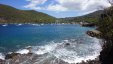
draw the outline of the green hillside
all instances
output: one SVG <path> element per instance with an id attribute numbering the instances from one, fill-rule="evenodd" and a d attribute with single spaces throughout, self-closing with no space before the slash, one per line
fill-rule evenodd
<path id="1" fill-rule="evenodd" d="M 99 28 L 98 29 L 102 32 L 104 37 L 107 39 L 112 39 L 113 41 L 113 5 L 112 7 L 105 9 L 103 14 L 101 14 L 98 24 Z"/>
<path id="2" fill-rule="evenodd" d="M 76 21 L 80 21 L 91 22 L 97 22 L 99 18 L 99 17 L 102 13 L 104 11 L 97 11 L 86 15 L 74 18 Z"/>
<path id="3" fill-rule="evenodd" d="M 7 5 L 0 4 L 0 23 L 51 23 L 55 22 L 55 20 L 56 18 L 41 12 L 39 12 L 32 10 L 20 10 Z"/>
<path id="4" fill-rule="evenodd" d="M 99 18 L 99 17 L 103 12 L 104 11 L 101 10 L 91 13 L 81 16 L 75 17 L 62 18 L 60 18 L 61 23 L 62 22 L 82 22 L 80 21 L 89 22 L 97 22 Z"/>

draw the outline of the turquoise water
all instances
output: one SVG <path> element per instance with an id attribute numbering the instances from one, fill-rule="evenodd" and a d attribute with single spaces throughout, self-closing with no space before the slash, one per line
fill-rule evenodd
<path id="1" fill-rule="evenodd" d="M 43 25 L 33 24 L 27 24 L 21 25 L 13 24 L 9 24 L 7 25 L 0 25 L 0 53 L 4 53 L 5 54 L 9 52 L 14 52 L 19 50 L 20 53 L 24 51 L 20 51 L 21 48 L 21 50 L 28 46 L 32 46 L 33 52 L 37 54 L 43 54 L 48 53 L 48 55 L 52 55 L 51 54 L 58 58 L 59 58 L 67 62 L 72 63 L 80 62 L 81 61 L 87 57 L 87 59 L 91 59 L 94 54 L 94 58 L 93 56 L 94 59 L 96 55 L 97 56 L 100 51 L 101 48 L 99 44 L 99 40 L 94 38 L 89 37 L 86 33 L 86 31 L 96 29 L 93 27 L 81 27 L 80 25 L 76 24 L 64 24 L 60 25 L 54 24 L 47 24 Z M 70 45 L 69 46 L 65 46 L 65 43 L 70 43 Z"/>
<path id="2" fill-rule="evenodd" d="M 23 25 L 19 26 L 10 24 L 11 25 L 5 26 L 0 25 L 0 52 L 16 51 L 15 50 L 17 49 L 28 46 L 41 45 L 48 43 L 46 42 L 55 41 L 59 41 L 69 39 L 74 39 L 79 38 L 84 36 L 86 31 L 89 30 L 94 29 L 92 28 L 82 27 L 78 25 L 69 25 L 71 24 L 67 25 L 48 25 L 50 24 L 46 25 L 38 26 L 33 25 L 35 26 L 31 25 Z"/>

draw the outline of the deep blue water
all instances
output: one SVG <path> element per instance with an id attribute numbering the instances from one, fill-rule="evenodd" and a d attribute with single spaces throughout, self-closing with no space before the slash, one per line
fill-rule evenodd
<path id="1" fill-rule="evenodd" d="M 26 24 L 18 26 L 14 24 L 10 24 L 7 26 L 0 25 L 0 54 L 1 52 L 3 53 L 12 51 L 10 52 L 12 52 L 25 47 L 28 46 L 38 46 L 46 44 L 51 41 L 54 41 L 59 42 L 63 40 L 67 40 L 74 39 L 82 41 L 84 37 L 85 38 L 87 39 L 84 39 L 84 42 L 88 42 L 88 39 L 86 38 L 87 36 L 85 32 L 88 30 L 90 30 L 94 29 L 94 27 L 90 28 L 92 27 L 81 27 L 81 26 L 77 24 L 73 25 L 72 24 L 56 25 L 57 24 L 52 25 L 48 24 L 44 25 L 37 26 L 39 25 L 34 25 Z"/>

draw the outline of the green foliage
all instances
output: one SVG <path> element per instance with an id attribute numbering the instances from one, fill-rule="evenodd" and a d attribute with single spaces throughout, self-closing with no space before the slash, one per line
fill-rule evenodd
<path id="1" fill-rule="evenodd" d="M 93 23 L 98 22 L 98 19 L 100 15 L 101 15 L 103 11 L 101 10 L 98 11 L 84 15 L 83 16 L 75 17 L 63 18 L 60 19 L 62 23 L 63 22 L 71 22 L 69 23 L 74 22 L 80 22 L 85 21 L 83 22 Z"/>
<path id="2" fill-rule="evenodd" d="M 98 28 L 102 33 L 104 38 L 107 39 L 112 39 L 113 37 L 113 7 L 112 7 L 105 9 L 103 15 L 102 13 L 100 19 L 98 23 L 99 28 Z"/>
<path id="3" fill-rule="evenodd" d="M 56 18 L 41 12 L 39 12 L 32 10 L 20 10 L 7 5 L 0 4 L 0 23 L 51 23 L 55 22 L 55 20 Z"/>

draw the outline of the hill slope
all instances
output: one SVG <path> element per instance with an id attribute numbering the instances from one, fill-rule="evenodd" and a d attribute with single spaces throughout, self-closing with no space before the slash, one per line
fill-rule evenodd
<path id="1" fill-rule="evenodd" d="M 103 11 L 101 10 L 94 12 L 86 15 L 74 18 L 75 20 L 80 21 L 90 22 L 94 22 L 98 21 L 99 16 L 101 15 Z"/>
<path id="2" fill-rule="evenodd" d="M 75 17 L 62 18 L 60 19 L 61 21 L 62 22 L 79 22 L 83 21 L 88 22 L 97 22 L 99 17 L 103 12 L 104 11 L 101 10 L 91 13 L 81 16 Z"/>
<path id="3" fill-rule="evenodd" d="M 41 12 L 39 12 L 32 10 L 20 10 L 7 5 L 0 4 L 0 23 L 50 23 L 55 21 L 55 18 L 51 16 Z"/>

